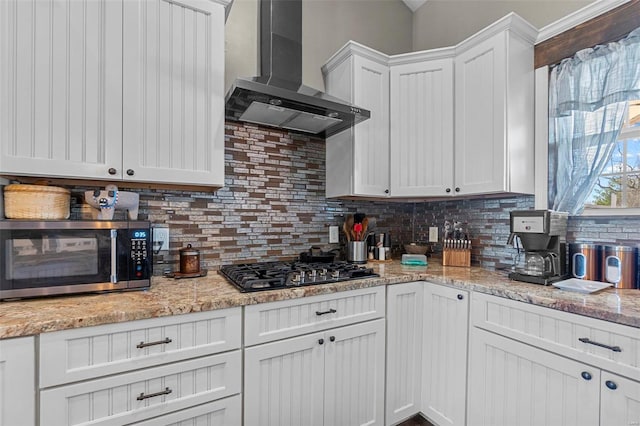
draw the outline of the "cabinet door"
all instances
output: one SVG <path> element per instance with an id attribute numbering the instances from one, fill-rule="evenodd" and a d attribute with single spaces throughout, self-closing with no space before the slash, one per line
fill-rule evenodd
<path id="1" fill-rule="evenodd" d="M 385 351 L 384 318 L 351 326 L 325 331 L 325 347 L 326 355 L 325 362 L 324 425 L 384 425 L 384 387 Z"/>
<path id="2" fill-rule="evenodd" d="M 506 32 L 502 32 L 457 55 L 455 62 L 455 149 L 454 164 L 455 172 L 455 192 L 460 194 L 491 193 L 505 191 L 505 158 L 506 154 L 505 125 L 506 107 L 505 103 L 507 70 L 506 63 Z"/>
<path id="3" fill-rule="evenodd" d="M 389 72 L 387 66 L 356 55 L 354 59 L 354 103 L 358 106 L 371 111 L 371 118 L 354 126 L 353 159 L 353 189 L 354 195 L 385 197 L 389 192 Z"/>
<path id="4" fill-rule="evenodd" d="M 184 0 L 152 0 L 148 1 L 126 1 L 124 8 L 124 95 L 123 128 L 124 156 L 123 161 L 124 179 L 139 181 L 211 185 L 222 185 L 224 181 L 224 22 L 225 11 L 222 5 L 212 1 Z"/>
<path id="5" fill-rule="evenodd" d="M 471 341 L 469 359 L 468 425 L 504 426 L 532 426 L 545 425 L 582 426 L 599 426 L 600 370 L 550 353 L 474 327 L 471 332 Z"/>
<path id="6" fill-rule="evenodd" d="M 421 396 L 421 367 L 423 300 L 423 292 L 424 282 L 415 282 L 387 286 L 387 345 L 386 349 L 387 359 L 386 386 L 386 424 L 395 424 L 416 414 L 420 411 Z"/>
<path id="7" fill-rule="evenodd" d="M 24 337 L 20 338 L 0 340 L 0 426 L 27 426 L 36 424 L 35 411 L 35 345 L 33 337 Z"/>
<path id="8" fill-rule="evenodd" d="M 425 284 L 424 291 L 423 376 L 422 385 L 422 412 L 438 425 L 464 425 L 466 396 L 469 303 L 468 292 L 433 284 Z"/>
<path id="9" fill-rule="evenodd" d="M 391 192 L 392 196 L 443 196 L 453 194 L 453 58 L 440 59 L 392 66 L 390 81 L 391 110 L 390 131 L 390 146 Z"/>
<path id="10" fill-rule="evenodd" d="M 601 374 L 601 382 L 600 426 L 635 425 L 640 425 L 640 382 L 635 381 L 604 371 Z"/>
<path id="11" fill-rule="evenodd" d="M 0 173 L 24 175 L 106 179 L 119 178 L 121 174 L 122 138 L 122 17 L 123 1 L 87 1 L 63 0 L 35 1 L 7 0 L 0 2 L 0 27 L 3 31 L 0 41 Z M 115 168 L 115 175 L 107 173 L 110 168 Z"/>
<path id="12" fill-rule="evenodd" d="M 323 424 L 323 397 L 324 349 L 326 344 L 323 332 L 251 347 L 245 350 L 244 376 L 244 425 L 249 426 L 293 426 L 306 425 L 311 426 Z"/>

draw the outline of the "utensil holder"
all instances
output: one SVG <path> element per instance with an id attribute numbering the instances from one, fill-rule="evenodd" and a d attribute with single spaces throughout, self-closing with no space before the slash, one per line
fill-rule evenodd
<path id="1" fill-rule="evenodd" d="M 444 248 L 443 253 L 442 262 L 443 266 L 451 266 L 470 267 L 471 263 L 471 249 L 462 249 Z"/>
<path id="2" fill-rule="evenodd" d="M 366 241 L 348 241 L 347 244 L 347 261 L 351 263 L 362 264 L 367 263 L 367 250 Z"/>

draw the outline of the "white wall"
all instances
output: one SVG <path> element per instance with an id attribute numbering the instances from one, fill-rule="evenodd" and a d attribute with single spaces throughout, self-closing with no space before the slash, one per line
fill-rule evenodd
<path id="1" fill-rule="evenodd" d="M 320 68 L 330 56 L 351 39 L 388 54 L 402 53 L 412 51 L 412 12 L 401 0 L 303 0 L 303 28 L 302 32 L 303 54 L 303 84 L 322 90 L 324 86 Z M 257 43 L 258 7 L 258 0 L 234 0 L 226 25 L 226 61 L 225 90 L 238 77 L 250 77 L 258 74 L 258 47 Z"/>
<path id="2" fill-rule="evenodd" d="M 578 0 L 513 0 L 505 1 L 483 0 L 429 0 L 413 14 L 413 50 L 421 50 L 455 45 L 498 19 L 511 12 L 515 12 L 528 21 L 537 28 L 541 28 L 593 2 L 592 1 Z"/>

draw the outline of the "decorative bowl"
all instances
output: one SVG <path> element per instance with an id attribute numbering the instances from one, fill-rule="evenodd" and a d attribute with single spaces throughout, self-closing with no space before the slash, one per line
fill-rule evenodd
<path id="1" fill-rule="evenodd" d="M 430 250 L 430 246 L 429 246 L 425 244 L 413 243 L 409 243 L 411 244 L 404 244 L 404 248 L 407 254 L 425 254 Z"/>

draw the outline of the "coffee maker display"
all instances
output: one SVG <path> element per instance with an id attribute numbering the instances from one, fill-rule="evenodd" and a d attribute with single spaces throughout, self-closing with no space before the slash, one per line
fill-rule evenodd
<path id="1" fill-rule="evenodd" d="M 513 270 L 508 277 L 514 280 L 546 285 L 565 279 L 567 274 L 566 257 L 566 251 L 567 213 L 547 210 L 530 210 L 528 211 L 511 211 L 510 216 L 510 228 L 509 245 L 517 236 L 521 242 L 524 254 L 518 253 L 518 258 Z"/>

